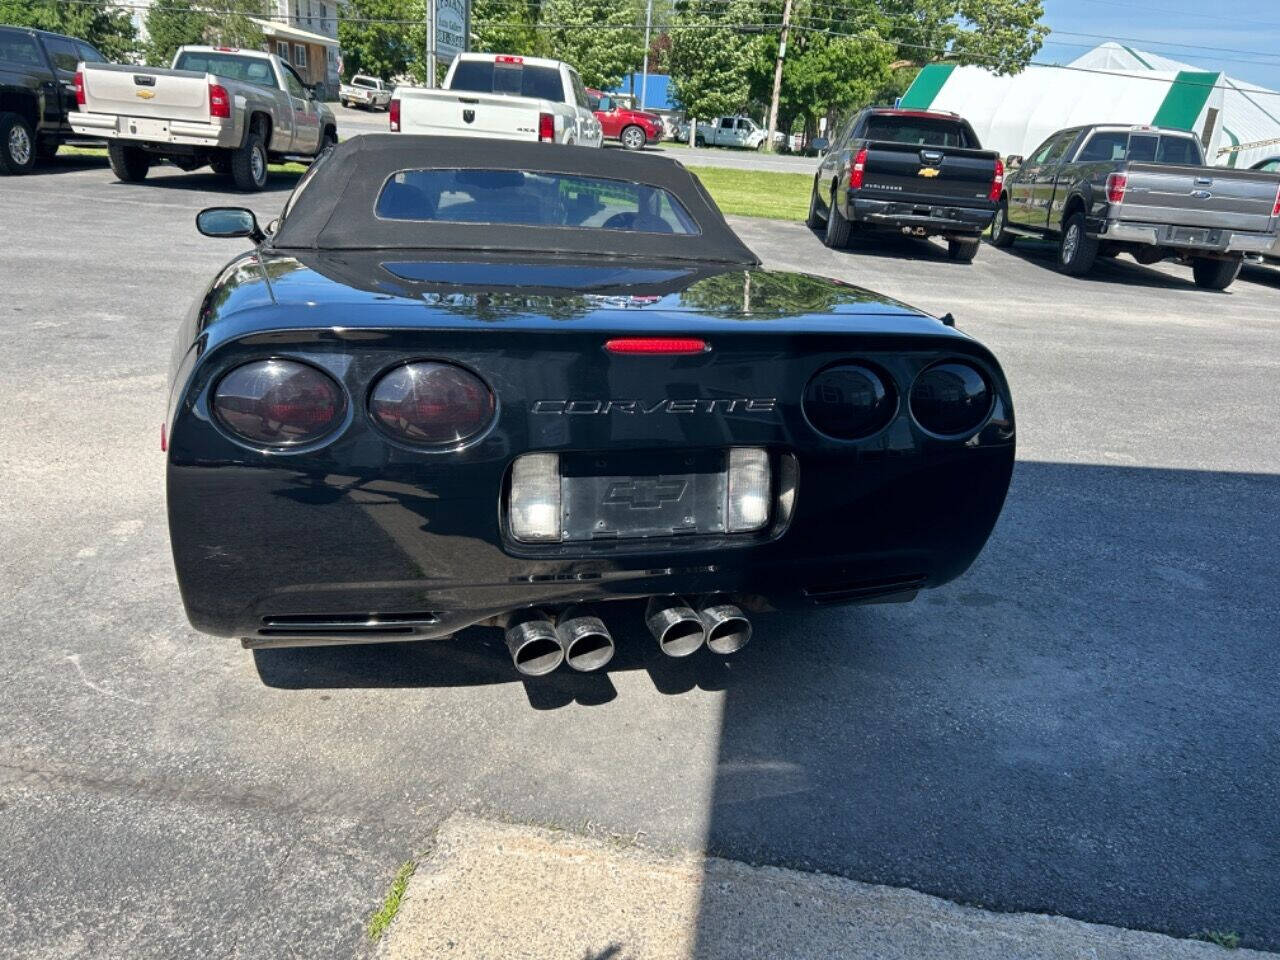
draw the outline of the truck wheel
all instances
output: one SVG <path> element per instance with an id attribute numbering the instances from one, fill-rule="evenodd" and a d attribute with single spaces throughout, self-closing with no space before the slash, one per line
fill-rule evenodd
<path id="1" fill-rule="evenodd" d="M 233 181 L 238 189 L 248 192 L 261 191 L 266 186 L 268 171 L 268 157 L 261 129 L 255 125 L 249 132 L 242 146 L 230 152 L 230 168 Z"/>
<path id="2" fill-rule="evenodd" d="M 647 141 L 647 137 L 643 129 L 635 125 L 631 125 L 626 127 L 621 131 L 620 138 L 622 146 L 628 150 L 639 150 L 643 149 Z"/>
<path id="3" fill-rule="evenodd" d="M 15 175 L 28 173 L 34 168 L 36 160 L 36 142 L 30 125 L 24 117 L 15 112 L 0 113 L 0 172 Z"/>
<path id="4" fill-rule="evenodd" d="M 140 182 L 146 178 L 151 164 L 151 158 L 144 150 L 127 145 L 117 140 L 109 140 L 108 145 L 108 153 L 111 170 L 120 181 L 128 183 Z"/>
<path id="5" fill-rule="evenodd" d="M 820 217 L 817 210 L 817 189 L 816 184 L 811 190 L 808 214 L 806 220 L 806 224 L 810 229 L 815 230 L 824 225 L 824 221 Z"/>
<path id="6" fill-rule="evenodd" d="M 1197 257 L 1192 260 L 1193 277 L 1196 285 L 1205 289 L 1224 290 L 1234 281 L 1242 269 L 1243 259 L 1239 257 L 1225 260 Z"/>
<path id="7" fill-rule="evenodd" d="M 1000 204 L 994 214 L 990 230 L 990 240 L 993 245 L 999 248 L 1007 248 L 1013 245 L 1016 237 L 1007 230 L 1008 214 L 1007 200 L 1001 199 Z"/>
<path id="8" fill-rule="evenodd" d="M 824 240 L 825 245 L 833 249 L 847 248 L 851 231 L 851 224 L 840 211 L 837 204 L 835 191 L 833 189 L 828 210 Z"/>
<path id="9" fill-rule="evenodd" d="M 57 140 L 41 140 L 36 142 L 36 157 L 38 161 L 47 162 L 52 161 L 56 156 L 61 145 Z"/>
<path id="10" fill-rule="evenodd" d="M 695 146 L 701 148 L 706 147 L 706 141 L 704 137 L 698 134 L 695 138 Z"/>
<path id="11" fill-rule="evenodd" d="M 1057 263 L 1058 269 L 1063 273 L 1074 276 L 1085 276 L 1091 269 L 1097 256 L 1098 240 L 1087 235 L 1083 212 L 1075 212 L 1065 223 L 1060 241 Z"/>
<path id="12" fill-rule="evenodd" d="M 215 174 L 226 176 L 231 173 L 231 166 L 229 158 L 225 153 L 219 152 L 210 159 L 209 164 Z"/>
<path id="13" fill-rule="evenodd" d="M 980 239 L 976 237 L 952 238 L 948 240 L 948 258 L 956 262 L 969 263 L 973 261 L 980 247 Z"/>
<path id="14" fill-rule="evenodd" d="M 319 151 L 317 157 L 325 151 L 338 145 L 338 137 L 335 129 L 331 127 L 327 127 L 323 132 Z"/>

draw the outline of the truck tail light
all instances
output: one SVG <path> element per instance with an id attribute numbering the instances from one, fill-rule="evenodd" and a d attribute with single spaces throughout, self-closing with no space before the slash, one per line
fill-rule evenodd
<path id="1" fill-rule="evenodd" d="M 401 101 L 397 98 L 392 98 L 389 104 L 389 124 L 391 132 L 399 132 L 401 128 Z"/>
<path id="2" fill-rule="evenodd" d="M 448 363 L 421 361 L 404 364 L 393 369 L 380 378 L 370 393 L 369 409 L 376 423 L 398 441 L 418 445 L 458 445 L 480 433 L 493 421 L 496 404 L 492 391 L 479 377 L 460 367 Z"/>
<path id="3" fill-rule="evenodd" d="M 211 118 L 231 119 L 231 101 L 227 89 L 220 84 L 213 83 L 209 84 L 209 110 Z"/>
<path id="4" fill-rule="evenodd" d="M 74 81 L 76 100 L 77 105 L 84 107 L 86 102 L 83 73 L 82 71 L 76 71 Z"/>
<path id="5" fill-rule="evenodd" d="M 1125 195 L 1127 183 L 1127 175 L 1124 173 L 1112 173 L 1108 175 L 1106 182 L 1106 194 L 1108 202 L 1116 204 L 1122 203 Z"/>
<path id="6" fill-rule="evenodd" d="M 863 184 L 865 168 L 867 157 L 867 147 L 862 147 L 855 157 L 853 165 L 850 174 L 849 189 L 860 189 Z"/>
<path id="7" fill-rule="evenodd" d="M 1280 217 L 1280 186 L 1278 186 L 1276 196 L 1271 214 L 1272 218 Z"/>
<path id="8" fill-rule="evenodd" d="M 539 119 L 538 136 L 539 142 L 555 142 L 554 116 L 549 113 L 539 113 Z"/>
<path id="9" fill-rule="evenodd" d="M 995 161 L 994 173 L 988 199 L 993 203 L 998 203 L 1000 199 L 1002 192 L 1005 174 L 1003 161 L 997 157 Z"/>

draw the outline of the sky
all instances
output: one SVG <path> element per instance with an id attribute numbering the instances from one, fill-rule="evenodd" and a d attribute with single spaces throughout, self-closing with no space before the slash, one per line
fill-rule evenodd
<path id="1" fill-rule="evenodd" d="M 1138 50 L 1146 50 L 1199 67 L 1224 72 L 1237 79 L 1273 90 L 1280 90 L 1280 4 L 1273 0 L 1158 0 L 1042 0 L 1045 12 L 1043 22 L 1054 30 L 1034 60 L 1045 63 L 1067 63 L 1107 40 L 1115 40 Z"/>

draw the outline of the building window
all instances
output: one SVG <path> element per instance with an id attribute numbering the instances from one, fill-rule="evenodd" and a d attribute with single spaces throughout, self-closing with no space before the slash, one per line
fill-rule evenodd
<path id="1" fill-rule="evenodd" d="M 289 42 L 277 40 L 276 43 L 276 55 L 283 61 L 288 62 L 289 56 Z"/>
<path id="2" fill-rule="evenodd" d="M 294 55 L 292 63 L 296 66 L 305 68 L 307 65 L 307 50 L 305 46 L 301 44 L 293 44 L 293 51 Z"/>
<path id="3" fill-rule="evenodd" d="M 320 18 L 321 22 L 320 25 L 322 30 L 327 30 L 327 7 L 325 3 L 321 3 L 319 8 L 320 10 Z"/>

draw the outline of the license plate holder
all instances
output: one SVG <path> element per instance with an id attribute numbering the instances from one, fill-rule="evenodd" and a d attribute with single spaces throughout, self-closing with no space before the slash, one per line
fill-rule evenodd
<path id="1" fill-rule="evenodd" d="M 141 139 L 148 139 L 164 141 L 169 140 L 169 126 L 166 121 L 143 118 L 130 118 L 125 121 L 129 135 Z"/>
<path id="2" fill-rule="evenodd" d="M 570 455 L 561 458 L 562 537 L 566 541 L 635 539 L 724 533 L 728 479 L 725 451 L 702 451 L 680 455 L 656 454 Z"/>

